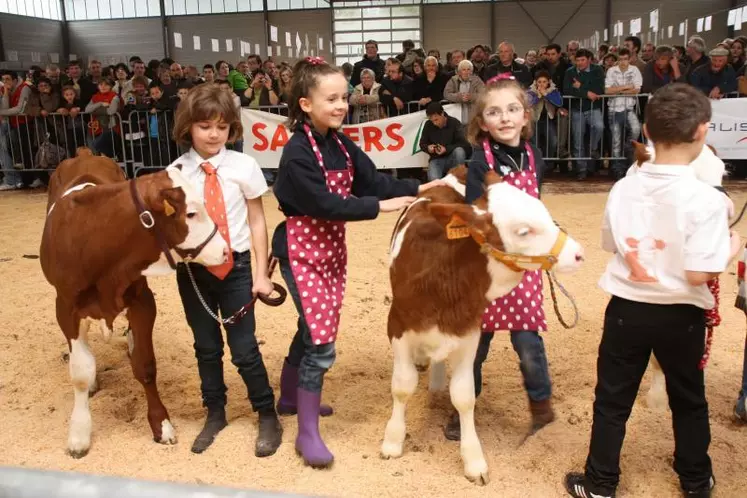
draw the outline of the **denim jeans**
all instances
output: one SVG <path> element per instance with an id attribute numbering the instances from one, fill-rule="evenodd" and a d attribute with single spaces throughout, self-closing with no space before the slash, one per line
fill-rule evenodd
<path id="1" fill-rule="evenodd" d="M 633 155 L 629 153 L 632 149 L 631 140 L 638 140 L 641 130 L 641 126 L 634 109 L 630 109 L 622 112 L 609 112 L 609 120 L 612 142 L 612 157 L 617 158 L 623 158 Z M 611 168 L 616 174 L 624 174 L 630 164 L 629 160 L 623 159 L 612 161 Z"/>
<path id="2" fill-rule="evenodd" d="M 177 283 L 185 314 L 194 336 L 194 346 L 201 383 L 203 403 L 205 407 L 223 407 L 226 403 L 226 388 L 223 376 L 223 364 L 224 342 L 219 324 L 205 311 L 196 294 L 184 265 L 180 264 L 177 270 Z M 233 363 L 237 368 L 247 388 L 250 401 L 254 412 L 274 406 L 274 395 L 255 335 L 255 318 L 253 307 L 243 318 L 233 325 L 224 325 Z M 224 318 L 229 317 L 250 301 L 252 285 L 250 251 L 239 254 L 234 252 L 234 266 L 224 280 L 220 280 L 201 265 L 193 264 L 190 267 L 203 298 L 215 314 L 219 309 Z"/>
<path id="3" fill-rule="evenodd" d="M 741 410 L 747 411 L 747 337 L 745 343 L 742 378 L 741 389 L 739 395 L 739 401 L 741 405 Z"/>
<path id="4" fill-rule="evenodd" d="M 21 173 L 14 168 L 14 162 L 11 155 L 10 134 L 10 130 L 7 118 L 6 121 L 0 124 L 0 165 L 4 174 L 4 183 L 7 185 L 16 186 L 22 182 Z"/>
<path id="5" fill-rule="evenodd" d="M 574 145 L 574 156 L 579 158 L 591 156 L 591 151 L 596 149 L 599 144 L 604 130 L 604 126 L 601 109 L 594 109 L 583 111 L 571 109 L 572 130 Z M 577 160 L 577 172 L 580 174 L 594 170 L 592 161 L 585 159 Z M 587 126 L 590 132 L 587 135 Z"/>
<path id="6" fill-rule="evenodd" d="M 559 157 L 557 132 L 558 122 L 554 119 L 547 119 L 546 117 L 538 120 L 535 124 L 535 134 L 532 139 L 533 143 L 541 150 L 543 157 L 548 158 Z M 548 170 L 553 169 L 548 166 Z"/>
<path id="7" fill-rule="evenodd" d="M 431 181 L 444 178 L 450 169 L 466 162 L 466 151 L 461 147 L 456 147 L 448 156 L 440 157 L 434 159 L 430 159 L 427 173 L 428 181 Z"/>
<path id="8" fill-rule="evenodd" d="M 543 340 L 537 331 L 510 331 L 511 341 L 514 351 L 518 354 L 520 361 L 520 367 L 524 381 L 524 386 L 530 400 L 540 402 L 548 399 L 552 396 L 550 376 Z M 494 333 L 482 333 L 480 339 L 474 365 L 475 392 L 476 396 L 480 395 L 482 388 L 482 364 L 486 360 Z"/>

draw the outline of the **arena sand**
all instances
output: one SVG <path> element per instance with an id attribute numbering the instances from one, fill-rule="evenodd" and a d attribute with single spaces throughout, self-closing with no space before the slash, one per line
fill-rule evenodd
<path id="1" fill-rule="evenodd" d="M 609 184 L 595 188 L 574 184 L 547 185 L 545 200 L 554 217 L 586 248 L 587 264 L 578 274 L 562 278 L 577 300 L 582 318 L 576 330 L 561 329 L 546 294 L 550 331 L 545 336 L 553 383 L 557 421 L 519 447 L 530 417 L 516 357 L 505 334 L 496 339 L 485 367 L 485 387 L 476 409 L 477 427 L 490 467 L 491 482 L 486 488 L 475 487 L 463 477 L 458 444 L 445 440 L 441 430 L 451 409 L 447 394 L 429 395 L 425 376 L 408 407 L 406 453 L 400 460 L 380 460 L 379 447 L 391 409 L 390 384 L 392 360 L 385 327 L 390 293 L 387 266 L 389 236 L 397 215 L 383 215 L 375 221 L 348 224 L 349 276 L 336 363 L 325 380 L 324 400 L 334 405 L 336 415 L 321 422 L 323 436 L 336 458 L 333 469 L 319 472 L 305 467 L 294 452 L 295 418 L 284 418 L 283 444 L 275 456 L 259 460 L 252 455 L 257 421 L 249 406 L 245 389 L 226 352 L 229 425 L 205 454 L 195 455 L 188 450 L 202 423 L 199 383 L 190 330 L 185 321 L 173 276 L 150 279 L 159 306 L 154 335 L 160 393 L 179 435 L 178 445 L 164 446 L 154 443 L 146 420 L 146 405 L 142 388 L 132 376 L 123 336 L 124 322 L 119 321 L 111 344 L 92 328 L 91 340 L 101 389 L 91 400 L 93 435 L 91 454 L 78 461 L 64 453 L 73 395 L 63 354 L 68 348 L 55 320 L 54 291 L 44 278 L 38 260 L 22 256 L 38 254 L 47 194 L 15 192 L 0 195 L 0 283 L 2 298 L 0 315 L 0 408 L 2 415 L 0 464 L 190 483 L 219 485 L 341 497 L 499 496 L 503 497 L 564 496 L 562 480 L 566 471 L 583 469 L 590 431 L 597 350 L 607 296 L 595 285 L 609 257 L 599 249 L 599 226 Z M 732 410 L 740 380 L 745 331 L 745 318 L 732 307 L 736 290 L 734 268 L 722 278 L 722 324 L 717 330 L 706 380 L 712 427 L 711 451 L 720 497 L 744 496 L 747 479 L 747 428 L 733 423 Z M 631 415 L 621 463 L 623 473 L 618 496 L 633 497 L 678 497 L 678 482 L 670 466 L 673 447 L 670 412 L 652 412 L 640 398 Z M 283 358 L 295 329 L 296 313 L 290 300 L 278 309 L 257 308 L 258 335 L 273 386 L 277 389 Z M 264 198 L 270 231 L 282 220 L 273 196 Z M 740 208 L 747 195 L 735 193 L 735 202 Z M 648 373 L 640 390 L 643 395 L 649 384 Z M 742 236 L 747 236 L 747 222 L 741 223 Z M 562 185 L 575 190 L 569 195 Z"/>

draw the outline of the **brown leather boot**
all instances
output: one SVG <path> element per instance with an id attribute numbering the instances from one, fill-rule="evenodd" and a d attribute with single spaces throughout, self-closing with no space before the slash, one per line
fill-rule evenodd
<path id="1" fill-rule="evenodd" d="M 528 436 L 533 435 L 545 426 L 554 421 L 555 417 L 550 398 L 542 401 L 536 401 L 530 400 L 530 410 L 532 417 L 532 421 Z"/>

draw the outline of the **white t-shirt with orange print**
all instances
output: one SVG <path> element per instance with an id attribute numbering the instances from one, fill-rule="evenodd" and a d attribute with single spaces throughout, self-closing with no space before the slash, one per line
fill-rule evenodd
<path id="1" fill-rule="evenodd" d="M 633 301 L 657 304 L 690 304 L 707 310 L 714 306 L 714 300 L 706 284 L 692 287 L 686 280 L 685 271 L 721 272 L 726 269 L 729 258 L 730 242 L 727 207 L 723 200 L 723 194 L 698 179 L 693 167 L 644 163 L 635 173 L 619 181 L 610 192 L 605 210 L 602 232 L 602 248 L 614 254 L 599 282 L 600 287 L 610 294 Z"/>

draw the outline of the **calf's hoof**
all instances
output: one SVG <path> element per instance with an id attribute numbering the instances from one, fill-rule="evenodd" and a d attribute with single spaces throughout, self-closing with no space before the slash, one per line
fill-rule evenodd
<path id="1" fill-rule="evenodd" d="M 401 443 L 392 442 L 384 441 L 382 444 L 380 455 L 382 459 L 395 459 L 401 457 L 403 453 L 403 444 Z"/>
<path id="2" fill-rule="evenodd" d="M 168 445 L 172 445 L 177 443 L 177 439 L 176 432 L 172 424 L 168 419 L 164 419 L 161 424 L 161 433 L 160 437 L 154 437 L 154 441 L 158 443 Z"/>
<path id="3" fill-rule="evenodd" d="M 68 455 L 75 459 L 79 459 L 84 457 L 88 454 L 89 450 L 89 448 L 85 449 L 78 450 L 68 449 L 68 452 L 67 450 Z"/>
<path id="4" fill-rule="evenodd" d="M 470 481 L 480 486 L 488 484 L 490 480 L 489 477 L 489 472 L 487 463 L 483 458 L 481 458 L 475 462 L 467 463 L 465 465 L 465 477 Z"/>

